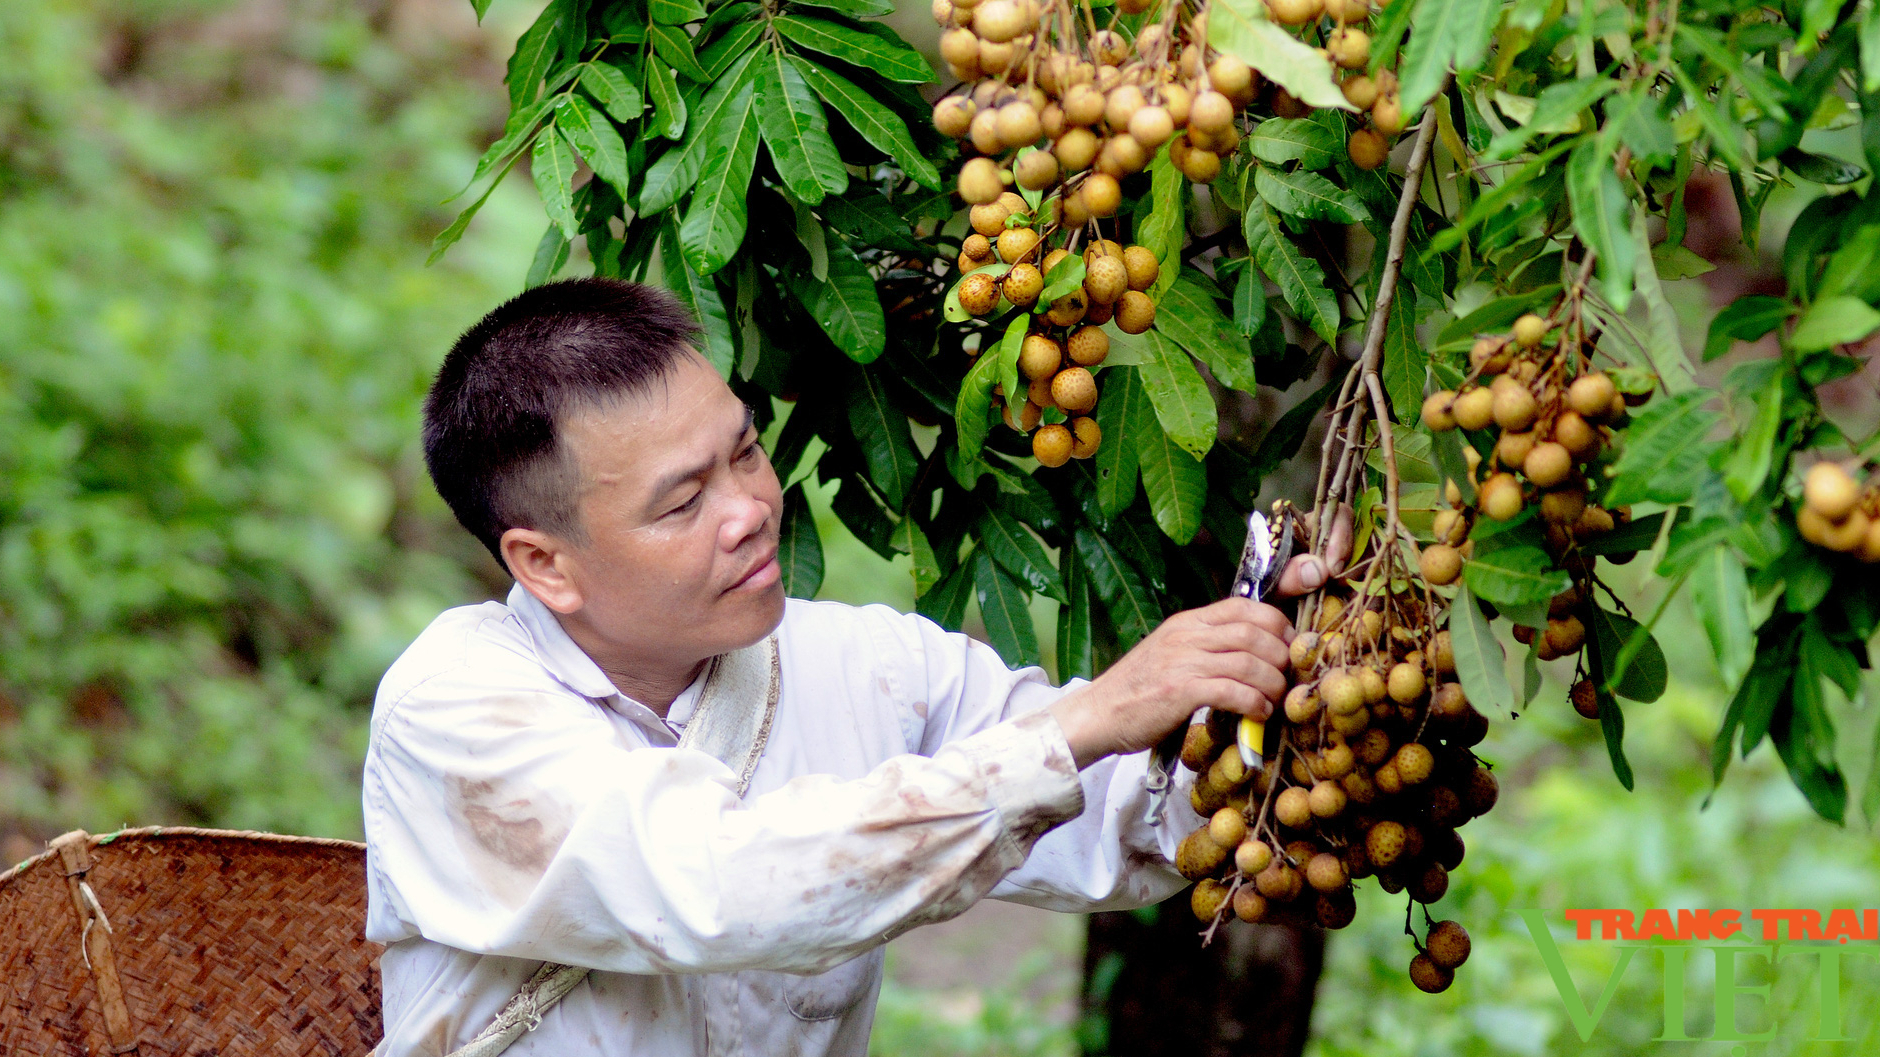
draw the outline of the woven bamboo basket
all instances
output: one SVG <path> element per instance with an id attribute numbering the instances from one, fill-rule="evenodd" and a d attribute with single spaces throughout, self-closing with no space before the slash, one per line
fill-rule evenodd
<path id="1" fill-rule="evenodd" d="M 381 1036 L 377 946 L 365 941 L 365 848 L 355 842 L 243 832 L 153 827 L 95 836 L 77 830 L 54 841 L 51 850 L 0 875 L 0 1054 L 42 1055 L 170 1054 L 200 1057 L 295 1054 L 365 1057 Z"/>

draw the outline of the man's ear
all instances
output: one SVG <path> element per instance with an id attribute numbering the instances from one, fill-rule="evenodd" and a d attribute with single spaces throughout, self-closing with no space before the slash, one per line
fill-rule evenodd
<path id="1" fill-rule="evenodd" d="M 512 528 L 503 533 L 498 545 L 511 573 L 522 586 L 554 612 L 565 615 L 576 612 L 585 605 L 585 596 L 575 576 L 574 558 L 566 542 L 558 537 L 532 529 Z"/>

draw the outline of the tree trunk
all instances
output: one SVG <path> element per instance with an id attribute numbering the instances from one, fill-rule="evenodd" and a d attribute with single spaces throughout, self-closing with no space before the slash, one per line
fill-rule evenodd
<path id="1" fill-rule="evenodd" d="M 1308 1036 L 1316 984 L 1322 969 L 1325 939 L 1323 930 L 1228 921 L 1204 949 L 1185 893 L 1158 906 L 1134 912 L 1094 914 L 1089 920 L 1080 1042 L 1087 1057 L 1299 1057 Z"/>

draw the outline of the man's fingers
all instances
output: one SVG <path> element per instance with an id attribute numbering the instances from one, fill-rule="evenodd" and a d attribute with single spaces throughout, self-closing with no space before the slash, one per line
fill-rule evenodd
<path id="1" fill-rule="evenodd" d="M 1332 576 L 1342 572 L 1350 556 L 1353 534 L 1353 512 L 1348 504 L 1340 504 L 1336 509 L 1324 559 L 1312 553 L 1291 558 L 1283 572 L 1275 592 L 1282 597 L 1295 597 L 1319 588 Z"/>
<path id="2" fill-rule="evenodd" d="M 1250 653 L 1236 651 L 1209 655 L 1208 660 L 1197 670 L 1203 684 L 1210 684 L 1218 678 L 1226 678 L 1246 686 L 1262 694 L 1270 701 L 1282 700 L 1288 688 L 1288 682 L 1281 668 L 1267 660 Z"/>
<path id="3" fill-rule="evenodd" d="M 1274 710 L 1273 699 L 1263 692 L 1234 679 L 1220 678 L 1207 680 L 1199 687 L 1209 698 L 1210 707 L 1263 721 L 1270 718 Z"/>
<path id="4" fill-rule="evenodd" d="M 1201 625 L 1216 626 L 1236 624 L 1253 624 L 1289 644 L 1294 635 L 1293 626 L 1284 612 L 1270 605 L 1239 597 L 1231 597 L 1192 611 Z"/>
<path id="5" fill-rule="evenodd" d="M 1264 627 L 1250 623 L 1238 623 L 1208 626 L 1196 631 L 1193 642 L 1200 648 L 1218 653 L 1228 651 L 1250 654 L 1276 667 L 1285 667 L 1291 660 L 1286 640 Z"/>

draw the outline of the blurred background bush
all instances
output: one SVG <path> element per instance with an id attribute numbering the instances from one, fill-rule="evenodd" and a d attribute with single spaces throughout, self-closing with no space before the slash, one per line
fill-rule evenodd
<path id="1" fill-rule="evenodd" d="M 520 285 L 543 220 L 527 182 L 509 182 L 440 265 L 421 264 L 454 193 L 504 114 L 502 59 L 536 5 L 498 5 L 480 29 L 463 0 L 71 0 L 0 5 L 0 855 L 17 861 L 63 829 L 168 822 L 358 837 L 357 776 L 373 689 L 382 670 L 441 608 L 500 594 L 507 582 L 449 517 L 425 480 L 417 440 L 418 407 L 434 364 L 459 330 Z M 1473 851 L 1441 909 L 1469 923 L 1477 953 L 1455 989 L 1434 999 L 1411 990 L 1395 901 L 1367 886 L 1357 926 L 1332 940 L 1309 1052 L 1321 1055 L 1635 1054 L 1660 1032 L 1656 958 L 1634 965 L 1592 1043 L 1580 1043 L 1514 909 L 1580 906 L 1861 906 L 1880 898 L 1880 856 L 1869 834 L 1820 824 L 1763 749 L 1703 811 L 1708 743 L 1723 697 L 1692 622 L 1674 605 L 1665 639 L 1677 682 L 1664 700 L 1627 717 L 1639 791 L 1626 796 L 1610 775 L 1596 729 L 1573 714 L 1554 685 L 1521 720 L 1498 723 L 1483 751 L 1504 777 L 1503 807 L 1465 832 Z M 1076 920 L 989 906 L 896 942 L 874 1047 L 882 1054 L 1070 1054 L 1102 1033 L 1077 1019 L 1083 931 Z M 1785 964 L 1768 1005 L 1779 1034 L 1752 1053 L 1880 1054 L 1880 965 L 1850 959 L 1843 991 L 1847 1042 L 1813 1042 L 1813 972 Z M 823 503 L 829 597 L 912 606 L 908 573 L 853 542 Z M 1734 260 L 1727 191 L 1709 190 L 1717 215 L 1693 227 L 1726 265 L 1682 296 L 1723 298 L 1756 287 L 1779 249 L 1783 209 L 1771 210 L 1760 257 Z M 1608 947 L 1568 945 L 1589 1002 L 1614 960 Z M 1707 959 L 1693 957 L 1690 1033 L 1709 1034 Z M 1873 745 L 1872 712 L 1840 708 L 1844 745 Z M 1872 420 L 1872 375 L 1845 384 L 1840 411 Z M 1728 1042 L 1675 1044 L 1703 1057 L 1731 1052 Z M 1770 1017 L 1746 999 L 1743 1028 L 1767 1027 Z M 1844 760 L 1858 789 L 1865 759 Z"/>

